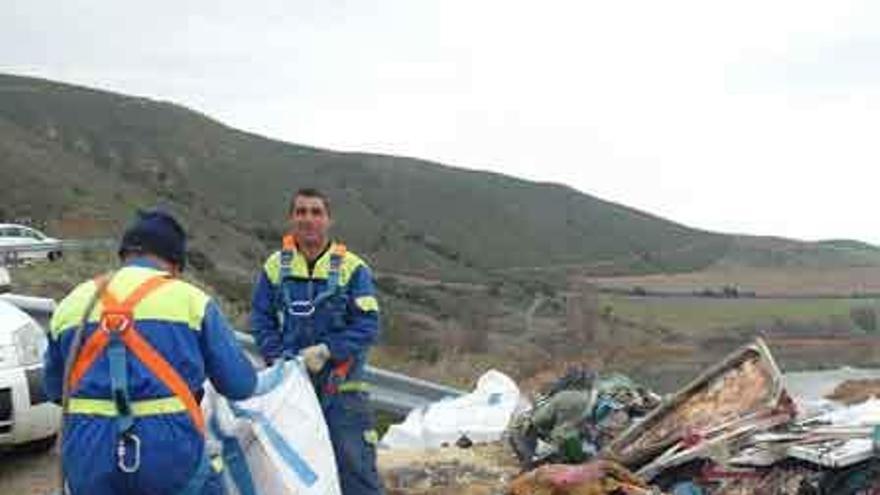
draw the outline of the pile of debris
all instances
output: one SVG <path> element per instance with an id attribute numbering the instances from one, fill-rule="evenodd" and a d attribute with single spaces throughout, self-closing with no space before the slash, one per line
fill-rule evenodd
<path id="1" fill-rule="evenodd" d="M 499 481 L 492 489 L 490 480 L 481 486 L 490 491 L 470 493 L 561 495 L 641 494 L 665 493 L 674 495 L 797 494 L 880 494 L 880 399 L 873 398 L 878 383 L 862 382 L 841 386 L 828 396 L 839 401 L 824 400 L 820 407 L 805 407 L 787 393 L 781 373 L 764 342 L 759 339 L 727 357 L 673 395 L 663 399 L 621 375 L 599 376 L 587 370 L 570 370 L 513 417 L 504 438 L 518 460 L 519 474 L 510 480 L 515 469 L 501 443 L 494 444 L 494 465 L 504 467 L 485 476 Z M 453 493 L 430 490 L 427 483 L 423 491 L 396 492 L 391 484 L 389 493 Z M 430 462 L 417 467 L 431 473 Z M 460 480 L 452 480 L 452 486 L 468 486 Z"/>
<path id="2" fill-rule="evenodd" d="M 602 480 L 593 483 L 589 491 L 547 480 L 548 494 L 607 493 L 638 493 L 650 483 L 653 490 L 680 495 L 713 494 L 837 494 L 880 493 L 880 462 L 873 460 L 880 438 L 880 400 L 870 399 L 855 405 L 836 404 L 831 410 L 802 413 L 785 390 L 783 378 L 765 344 L 758 340 L 732 354 L 642 417 L 624 401 L 613 401 L 620 414 L 617 423 L 628 425 L 607 443 L 593 432 L 603 427 L 602 418 L 596 414 L 601 401 L 595 402 L 579 429 L 583 450 L 596 452 L 579 469 L 614 461 L 619 467 Z M 838 388 L 832 396 L 865 400 L 871 394 L 861 393 L 867 384 L 860 383 Z M 550 443 L 551 459 L 572 461 L 559 453 L 561 445 L 551 434 L 542 439 Z M 643 484 L 621 487 L 618 479 L 623 468 Z M 532 479 L 532 493 L 543 493 L 532 470 L 520 476 L 513 484 Z M 646 394 L 641 390 L 625 383 L 618 387 L 631 390 L 625 397 L 640 397 Z M 526 416 L 541 418 L 543 405 L 539 402 Z M 531 468 L 542 456 L 526 458 L 521 455 L 524 467 Z M 514 428 L 514 439 L 522 429 Z"/>

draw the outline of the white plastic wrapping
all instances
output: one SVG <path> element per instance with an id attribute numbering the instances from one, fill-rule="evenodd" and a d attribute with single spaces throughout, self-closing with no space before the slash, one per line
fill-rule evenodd
<path id="1" fill-rule="evenodd" d="M 422 449 L 454 444 L 461 436 L 466 436 L 475 443 L 489 442 L 499 440 L 503 434 L 519 401 L 520 393 L 516 383 L 506 375 L 496 370 L 490 370 L 480 377 L 474 391 L 464 396 L 454 399 L 445 400 L 411 411 L 403 423 L 391 426 L 381 442 L 380 446 L 396 449 Z"/>

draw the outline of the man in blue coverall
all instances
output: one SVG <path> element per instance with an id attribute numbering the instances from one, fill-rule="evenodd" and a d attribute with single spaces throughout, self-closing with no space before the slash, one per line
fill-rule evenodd
<path id="1" fill-rule="evenodd" d="M 248 398 L 260 385 L 254 369 L 234 340 L 233 333 L 216 302 L 196 287 L 176 277 L 184 267 L 185 233 L 174 218 L 161 211 L 142 212 L 125 233 L 118 251 L 124 265 L 115 273 L 79 284 L 58 306 L 52 318 L 49 344 L 45 355 L 44 386 L 49 399 L 62 403 L 63 390 L 67 389 L 62 448 L 62 464 L 66 485 L 72 495 L 151 494 L 188 495 L 224 493 L 219 472 L 223 465 L 205 453 L 204 421 L 198 404 L 206 377 L 220 393 L 234 400 Z"/>
<path id="2" fill-rule="evenodd" d="M 332 242 L 327 234 L 332 224 L 329 199 L 318 190 L 301 188 L 292 198 L 289 210 L 290 234 L 285 236 L 282 249 L 271 255 L 263 265 L 253 295 L 251 322 L 259 348 L 267 364 L 284 357 L 301 355 L 309 371 L 327 423 L 336 458 L 343 495 L 367 495 L 383 493 L 376 468 L 376 435 L 363 376 L 369 347 L 376 341 L 379 327 L 378 308 L 371 272 L 365 262 L 338 242 Z"/>

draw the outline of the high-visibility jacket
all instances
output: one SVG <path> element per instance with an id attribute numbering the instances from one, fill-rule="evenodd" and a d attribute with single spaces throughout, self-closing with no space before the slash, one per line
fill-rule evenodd
<path id="1" fill-rule="evenodd" d="M 139 258 L 113 274 L 104 292 L 90 314 L 83 332 L 82 346 L 71 372 L 62 461 L 66 479 L 73 493 L 178 493 L 198 469 L 205 456 L 204 425 L 197 403 L 201 396 L 204 379 L 209 379 L 219 392 L 233 399 L 243 399 L 251 395 L 256 385 L 255 371 L 236 343 L 232 331 L 215 302 L 199 289 L 158 269 L 147 259 Z M 65 363 L 69 355 L 74 335 L 100 282 L 94 279 L 79 285 L 59 305 L 52 318 L 49 343 L 45 356 L 44 385 L 48 398 L 57 401 L 61 399 Z M 121 371 L 111 371 L 114 360 L 109 357 L 107 321 L 115 321 L 115 311 L 126 305 L 126 300 L 135 302 L 125 310 L 130 312 L 131 322 L 124 339 L 124 387 L 131 412 L 121 413 L 117 391 L 111 390 Z M 117 454 L 120 417 L 134 417 L 129 430 L 138 438 L 138 456 L 132 472 L 122 472 Z"/>
<path id="2" fill-rule="evenodd" d="M 360 383 L 368 349 L 376 341 L 379 330 L 378 306 L 371 272 L 366 263 L 339 243 L 333 241 L 315 262 L 310 272 L 305 255 L 290 246 L 271 255 L 264 263 L 253 293 L 251 320 L 252 329 L 263 357 L 270 362 L 285 354 L 296 355 L 302 348 L 322 343 L 327 345 L 331 354 L 327 369 L 344 370 L 343 382 Z"/>

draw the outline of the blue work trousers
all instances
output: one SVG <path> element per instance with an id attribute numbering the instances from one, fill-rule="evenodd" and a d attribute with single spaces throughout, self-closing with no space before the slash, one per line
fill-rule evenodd
<path id="1" fill-rule="evenodd" d="M 321 400 L 335 455 L 343 495 L 382 495 L 383 491 L 376 466 L 376 438 L 373 415 L 369 408 L 367 394 L 363 392 L 341 392 L 330 394 L 324 394 Z"/>
<path id="2" fill-rule="evenodd" d="M 195 472 L 205 445 L 203 438 L 187 423 L 191 420 L 185 414 L 161 415 L 138 418 L 133 431 L 141 440 L 140 465 L 135 473 L 125 473 L 118 468 L 116 455 L 117 435 L 115 421 L 110 418 L 83 416 L 65 417 L 66 427 L 62 453 L 63 471 L 71 495 L 175 495 L 181 491 Z M 220 474 L 213 470 L 202 491 L 201 495 L 224 495 L 224 491 Z"/>

